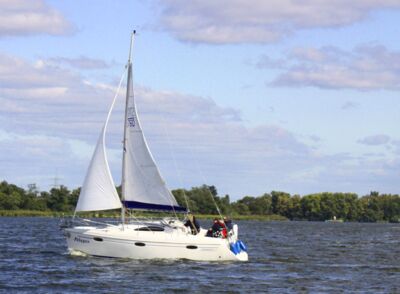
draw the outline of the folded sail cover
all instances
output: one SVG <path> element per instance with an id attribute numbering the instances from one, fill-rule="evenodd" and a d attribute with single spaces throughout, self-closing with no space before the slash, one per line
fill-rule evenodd
<path id="1" fill-rule="evenodd" d="M 129 62 L 128 73 L 127 98 L 127 115 L 125 123 L 126 141 L 125 145 L 126 147 L 123 168 L 124 179 L 122 188 L 125 198 L 123 202 L 126 207 L 134 209 L 149 210 L 165 210 L 181 212 L 187 210 L 178 205 L 174 197 L 167 187 L 156 165 L 152 155 L 149 149 L 140 124 L 134 99 L 132 77 L 132 64 Z"/>
<path id="2" fill-rule="evenodd" d="M 142 210 L 153 210 L 166 211 L 185 212 L 187 211 L 186 208 L 179 206 L 164 205 L 144 203 L 135 201 L 123 201 L 125 207 L 133 209 Z"/>

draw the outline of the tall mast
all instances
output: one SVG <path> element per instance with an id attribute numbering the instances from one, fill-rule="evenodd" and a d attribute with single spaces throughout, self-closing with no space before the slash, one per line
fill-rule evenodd
<path id="1" fill-rule="evenodd" d="M 122 201 L 121 216 L 122 228 L 124 228 L 125 218 L 125 208 L 124 204 L 125 196 L 125 167 L 126 147 L 126 137 L 127 127 L 128 111 L 128 107 L 129 99 L 130 95 L 133 95 L 133 90 L 132 88 L 132 93 L 130 93 L 131 87 L 130 89 L 130 84 L 132 81 L 132 63 L 131 59 L 132 55 L 132 51 L 134 39 L 136 32 L 137 31 L 133 30 L 131 36 L 130 46 L 127 66 L 128 68 L 127 85 L 126 98 L 125 113 L 124 126 L 123 149 L 122 172 L 121 186 L 122 190 Z"/>

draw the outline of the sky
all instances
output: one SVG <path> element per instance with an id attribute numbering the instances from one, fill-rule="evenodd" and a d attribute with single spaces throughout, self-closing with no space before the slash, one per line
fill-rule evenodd
<path id="1" fill-rule="evenodd" d="M 0 0 L 0 179 L 25 187 L 35 182 L 40 190 L 48 190 L 55 184 L 63 184 L 71 189 L 81 186 L 97 140 L 128 58 L 130 35 L 133 28 L 137 31 L 133 52 L 135 94 L 143 129 L 152 153 L 169 188 L 189 188 L 204 184 L 215 185 L 220 195 L 229 194 L 233 201 L 246 195 L 257 196 L 274 190 L 303 195 L 320 192 L 355 192 L 361 196 L 373 191 L 384 193 L 400 193 L 400 0 L 333 0 L 329 1 L 311 0 L 220 0 L 108 1 Z M 120 183 L 122 133 L 124 97 L 122 90 L 109 126 L 107 141 L 109 162 L 115 182 Z"/>

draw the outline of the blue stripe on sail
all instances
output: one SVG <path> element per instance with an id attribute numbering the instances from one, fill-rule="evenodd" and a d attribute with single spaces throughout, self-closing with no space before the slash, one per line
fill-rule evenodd
<path id="1" fill-rule="evenodd" d="M 164 205 L 158 204 L 152 204 L 134 201 L 123 201 L 124 206 L 127 208 L 133 209 L 148 210 L 155 210 L 170 211 L 183 212 L 187 212 L 187 209 L 183 207 L 179 206 Z"/>

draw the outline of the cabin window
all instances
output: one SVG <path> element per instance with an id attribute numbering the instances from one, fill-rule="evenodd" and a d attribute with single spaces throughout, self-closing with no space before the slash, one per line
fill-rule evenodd
<path id="1" fill-rule="evenodd" d="M 145 243 L 140 242 L 136 242 L 135 245 L 140 247 L 144 247 L 145 245 Z"/>
<path id="2" fill-rule="evenodd" d="M 102 242 L 104 240 L 102 238 L 98 237 L 96 237 L 92 238 L 96 241 Z"/>
<path id="3" fill-rule="evenodd" d="M 198 247 L 194 245 L 189 245 L 185 247 L 188 249 L 197 249 Z"/>
<path id="4" fill-rule="evenodd" d="M 136 231 L 164 231 L 164 228 L 159 226 L 144 226 L 146 227 L 141 227 L 134 230 Z"/>

